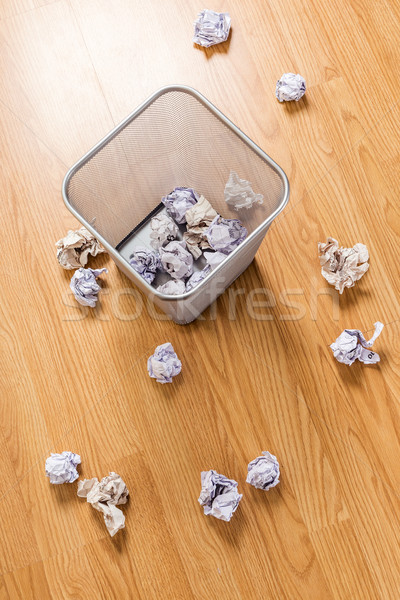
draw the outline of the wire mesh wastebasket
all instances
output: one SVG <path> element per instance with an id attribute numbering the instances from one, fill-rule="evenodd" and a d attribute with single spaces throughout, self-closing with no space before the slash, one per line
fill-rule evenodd
<path id="1" fill-rule="evenodd" d="M 198 317 L 250 264 L 273 219 L 283 210 L 289 198 L 289 183 L 282 169 L 204 97 L 195 90 L 185 86 L 168 86 L 157 91 L 93 148 L 68 171 L 63 182 L 63 198 L 68 208 L 82 224 L 98 238 L 121 270 L 166 313 L 177 323 L 188 323 Z M 134 244 L 146 243 L 146 228 L 152 216 L 161 208 L 160 199 L 178 186 L 194 188 L 208 200 L 216 211 L 225 218 L 239 218 L 248 231 L 248 237 L 197 286 L 185 293 L 173 296 L 162 293 L 146 282 L 129 264 L 129 257 Z M 253 190 L 264 195 L 263 203 L 236 211 L 224 201 L 224 189 L 231 170 L 252 183 Z"/>

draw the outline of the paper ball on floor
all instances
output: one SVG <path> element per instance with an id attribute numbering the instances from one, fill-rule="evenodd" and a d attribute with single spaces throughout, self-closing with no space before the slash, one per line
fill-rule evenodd
<path id="1" fill-rule="evenodd" d="M 279 102 L 298 101 L 303 97 L 306 91 L 306 84 L 305 80 L 301 75 L 292 73 L 286 73 L 279 79 L 276 85 L 276 96 Z"/>

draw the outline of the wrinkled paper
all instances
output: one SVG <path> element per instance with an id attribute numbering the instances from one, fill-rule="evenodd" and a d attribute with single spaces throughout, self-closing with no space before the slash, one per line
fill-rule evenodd
<path id="1" fill-rule="evenodd" d="M 206 48 L 219 43 L 226 41 L 229 35 L 231 20 L 229 13 L 219 13 L 208 9 L 204 9 L 199 14 L 194 24 L 194 33 L 193 42 Z"/>
<path id="2" fill-rule="evenodd" d="M 143 277 L 150 285 L 155 278 L 156 272 L 160 267 L 160 258 L 158 253 L 144 246 L 136 246 L 130 257 L 129 263 L 137 273 Z"/>
<path id="3" fill-rule="evenodd" d="M 207 239 L 212 249 L 227 254 L 231 252 L 239 245 L 243 242 L 247 235 L 247 230 L 238 219 L 225 219 L 217 215 L 206 232 Z"/>
<path id="4" fill-rule="evenodd" d="M 201 472 L 201 483 L 202 487 L 200 495 L 198 499 L 199 503 L 204 507 L 204 514 L 213 516 L 224 521 L 229 521 L 236 510 L 242 497 L 237 490 L 238 484 L 235 480 L 231 480 L 223 475 L 219 474 L 214 470 L 210 470 Z"/>
<path id="5" fill-rule="evenodd" d="M 240 178 L 236 172 L 232 171 L 231 170 L 229 178 L 225 186 L 224 194 L 227 204 L 237 210 L 244 208 L 251 208 L 255 204 L 263 204 L 263 194 L 256 194 L 253 190 L 249 181 Z"/>
<path id="6" fill-rule="evenodd" d="M 318 243 L 319 256 L 321 267 L 321 272 L 324 278 L 342 294 L 345 288 L 353 287 L 358 280 L 369 270 L 369 256 L 367 248 L 364 244 L 358 243 L 351 248 L 339 247 L 338 241 L 328 236 L 326 244 L 322 243 Z"/>
<path id="7" fill-rule="evenodd" d="M 60 265 L 65 269 L 75 269 L 86 266 L 89 255 L 96 256 L 101 253 L 105 252 L 105 250 L 94 236 L 84 227 L 75 231 L 69 230 L 66 236 L 56 242 L 57 254 L 57 259 Z"/>
<path id="8" fill-rule="evenodd" d="M 187 230 L 184 234 L 183 238 L 187 245 L 187 249 L 191 252 L 195 260 L 199 258 L 202 253 L 202 249 L 211 248 L 205 234 L 206 231 L 209 227 L 214 218 L 218 215 L 209 202 L 205 198 L 204 196 L 201 196 L 196 204 L 186 212 Z"/>
<path id="9" fill-rule="evenodd" d="M 367 364 L 375 364 L 379 362 L 380 358 L 378 354 L 369 350 L 381 332 L 384 326 L 381 322 L 374 322 L 375 332 L 371 339 L 367 341 L 360 330 L 352 329 L 345 329 L 335 341 L 330 346 L 337 361 L 347 365 L 351 365 L 357 360 Z"/>
<path id="10" fill-rule="evenodd" d="M 288 101 L 298 101 L 304 96 L 306 89 L 306 84 L 305 80 L 301 75 L 292 73 L 286 73 L 277 81 L 276 88 L 276 96 L 279 102 Z"/>
<path id="11" fill-rule="evenodd" d="M 104 272 L 108 272 L 106 268 L 94 270 L 89 268 L 88 269 L 80 268 L 74 274 L 70 283 L 70 288 L 74 294 L 76 300 L 83 306 L 95 307 L 98 299 L 98 294 L 102 287 L 95 281 L 97 277 Z"/>
<path id="12" fill-rule="evenodd" d="M 77 454 L 67 451 L 65 451 L 60 454 L 56 453 L 52 453 L 46 460 L 45 467 L 46 476 L 50 478 L 50 484 L 56 484 L 71 483 L 78 479 L 79 475 L 77 469 L 76 470 L 77 465 L 81 463 L 81 457 Z"/>
<path id="13" fill-rule="evenodd" d="M 126 485 L 120 476 L 114 472 L 110 472 L 109 476 L 105 477 L 99 482 L 97 478 L 79 480 L 77 495 L 84 498 L 97 510 L 103 514 L 105 523 L 111 537 L 112 537 L 121 529 L 125 527 L 125 517 L 122 510 L 118 509 L 117 505 L 126 504 L 129 493 Z"/>
<path id="14" fill-rule="evenodd" d="M 193 256 L 186 248 L 186 243 L 183 241 L 172 241 L 167 246 L 160 248 L 160 254 L 161 264 L 164 270 L 171 275 L 172 278 L 177 279 L 181 279 L 189 277 L 193 271 Z"/>
<path id="15" fill-rule="evenodd" d="M 204 252 L 204 254 L 203 255 L 211 269 L 215 269 L 222 261 L 226 259 L 227 255 L 221 252 L 214 252 L 208 251 L 210 252 Z"/>
<path id="16" fill-rule="evenodd" d="M 177 225 L 168 215 L 162 213 L 155 216 L 151 219 L 151 231 L 150 235 L 152 247 L 156 250 L 168 243 L 176 239 L 180 230 Z"/>
<path id="17" fill-rule="evenodd" d="M 165 294 L 176 295 L 183 294 L 186 290 L 185 282 L 182 280 L 176 279 L 172 279 L 157 287 L 157 291 L 159 291 Z"/>
<path id="18" fill-rule="evenodd" d="M 192 188 L 180 187 L 176 187 L 170 194 L 162 198 L 161 201 L 165 206 L 168 214 L 179 224 L 184 224 L 186 221 L 186 212 L 199 200 L 199 196 Z"/>
<path id="19" fill-rule="evenodd" d="M 150 377 L 155 378 L 157 382 L 163 384 L 172 382 L 172 378 L 180 373 L 182 365 L 180 360 L 178 358 L 171 343 L 164 343 L 156 348 L 154 354 L 148 358 L 147 368 Z"/>
<path id="20" fill-rule="evenodd" d="M 278 461 L 276 457 L 267 451 L 263 451 L 261 456 L 258 457 L 248 464 L 248 472 L 246 482 L 258 489 L 268 490 L 276 486 L 279 482 L 280 470 Z"/>
<path id="21" fill-rule="evenodd" d="M 195 287 L 210 273 L 212 269 L 211 269 L 210 265 L 206 265 L 203 269 L 198 271 L 194 272 L 192 276 L 187 280 L 186 285 L 186 291 L 189 291 Z"/>

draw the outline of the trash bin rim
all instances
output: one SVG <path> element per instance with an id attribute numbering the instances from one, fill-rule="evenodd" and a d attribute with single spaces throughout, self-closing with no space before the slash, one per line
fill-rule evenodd
<path id="1" fill-rule="evenodd" d="M 117 263 L 123 259 L 133 279 L 138 281 L 154 296 L 162 300 L 174 301 L 185 300 L 199 293 L 204 285 L 217 275 L 221 269 L 230 261 L 263 230 L 268 228 L 271 223 L 287 205 L 289 198 L 289 182 L 286 174 L 280 166 L 245 134 L 203 95 L 192 87 L 174 84 L 160 88 L 149 97 L 96 144 L 68 170 L 63 180 L 62 187 L 62 197 L 67 208 L 100 242 Z M 281 202 L 274 212 L 246 237 L 244 241 L 228 255 L 226 259 L 216 267 L 196 286 L 189 291 L 178 295 L 164 294 L 145 281 L 131 266 L 127 260 L 101 235 L 94 228 L 71 204 L 68 198 L 68 185 L 73 175 L 134 119 L 163 94 L 178 91 L 192 95 L 244 141 L 253 151 L 270 165 L 280 176 L 283 184 L 284 190 Z"/>

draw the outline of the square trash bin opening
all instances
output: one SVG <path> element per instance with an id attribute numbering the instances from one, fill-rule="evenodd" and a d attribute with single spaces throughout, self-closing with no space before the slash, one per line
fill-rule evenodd
<path id="1" fill-rule="evenodd" d="M 80 221 L 97 236 L 123 271 L 143 290 L 159 299 L 165 295 L 155 289 L 170 279 L 170 275 L 160 270 L 151 284 L 143 279 L 130 264 L 130 257 L 138 245 L 151 248 L 151 219 L 156 215 L 167 214 L 168 210 L 160 201 L 177 187 L 190 188 L 208 201 L 216 213 L 225 219 L 239 219 L 247 233 L 245 238 L 226 260 L 231 265 L 225 279 L 227 285 L 246 268 L 242 261 L 233 258 L 243 253 L 250 263 L 257 248 L 272 221 L 287 203 L 289 192 L 288 180 L 282 169 L 197 91 L 183 86 L 170 86 L 155 93 L 71 168 L 64 179 L 63 194 L 67 206 Z M 249 208 L 236 208 L 225 200 L 225 187 L 232 172 L 248 182 L 259 200 Z M 200 271 L 207 265 L 202 249 L 201 256 L 193 260 L 192 272 Z M 186 229 L 186 223 L 178 224 L 177 240 L 182 240 Z M 199 290 L 211 276 L 198 283 Z M 223 264 L 217 267 L 221 276 L 224 270 Z"/>

